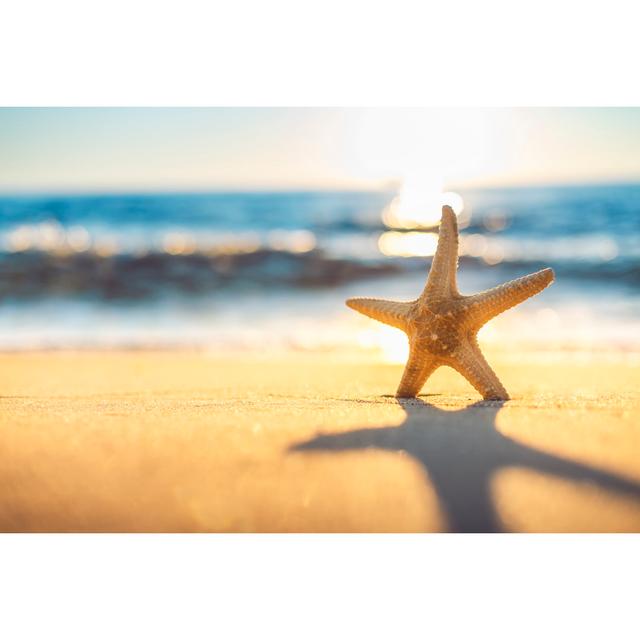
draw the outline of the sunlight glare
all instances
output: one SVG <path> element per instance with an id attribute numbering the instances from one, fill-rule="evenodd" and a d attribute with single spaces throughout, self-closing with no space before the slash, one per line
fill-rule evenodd
<path id="1" fill-rule="evenodd" d="M 431 232 L 417 232 L 419 231 L 407 232 L 389 231 L 381 234 L 378 241 L 379 250 L 386 256 L 401 257 L 429 257 L 434 255 L 437 247 L 438 235 Z"/>
<path id="2" fill-rule="evenodd" d="M 436 227 L 440 223 L 442 205 L 450 205 L 458 217 L 464 209 L 464 202 L 460 195 L 451 191 L 444 192 L 444 180 L 440 177 L 428 177 L 422 174 L 414 174 L 406 177 L 399 194 L 384 211 L 382 215 L 383 222 L 387 227 L 395 229 L 428 229 Z"/>
<path id="3" fill-rule="evenodd" d="M 406 334 L 400 330 L 386 325 L 378 325 L 376 327 L 361 331 L 358 337 L 358 341 L 361 346 L 368 349 L 374 349 L 380 354 L 385 362 L 395 364 L 403 364 L 407 361 L 409 353 L 409 346 Z"/>

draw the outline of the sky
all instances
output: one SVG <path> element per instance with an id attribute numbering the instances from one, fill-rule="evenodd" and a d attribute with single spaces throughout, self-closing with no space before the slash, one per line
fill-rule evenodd
<path id="1" fill-rule="evenodd" d="M 446 187 L 497 186 L 628 181 L 640 180 L 640 108 L 446 109 L 187 108 L 0 108 L 0 192 L 83 192 L 290 189 L 362 189 L 392 187 L 409 179 L 428 180 Z"/>

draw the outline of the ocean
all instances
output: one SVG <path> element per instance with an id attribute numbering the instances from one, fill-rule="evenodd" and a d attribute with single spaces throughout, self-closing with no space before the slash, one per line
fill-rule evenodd
<path id="1" fill-rule="evenodd" d="M 422 290 L 436 239 L 433 212 L 417 226 L 390 216 L 399 195 L 392 191 L 370 192 L 303 192 L 1 196 L 0 201 L 0 348 L 6 350 L 52 348 L 175 348 L 327 351 L 348 352 L 375 350 L 392 359 L 401 359 L 392 328 L 388 330 L 346 308 L 343 300 L 351 295 L 412 299 Z M 591 352 L 602 349 L 638 352 L 640 340 L 640 184 L 457 190 L 465 204 L 459 218 L 461 229 L 460 292 L 474 293 L 549 265 L 555 269 L 557 280 L 549 289 L 487 325 L 480 339 L 494 348 Z"/>

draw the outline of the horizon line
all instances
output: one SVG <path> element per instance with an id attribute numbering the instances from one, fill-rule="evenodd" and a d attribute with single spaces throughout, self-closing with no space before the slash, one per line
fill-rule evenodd
<path id="1" fill-rule="evenodd" d="M 389 181 L 388 184 L 366 186 L 350 185 L 312 185 L 268 186 L 249 185 L 244 187 L 231 185 L 157 187 L 150 186 L 126 187 L 125 186 L 76 188 L 72 187 L 40 187 L 20 189 L 4 189 L 0 187 L 0 198 L 23 197 L 58 197 L 180 195 L 253 194 L 364 193 L 375 193 L 396 192 L 400 190 L 402 185 L 401 181 Z M 588 187 L 631 186 L 640 185 L 640 176 L 631 177 L 573 180 L 560 180 L 493 183 L 481 184 L 475 183 L 446 185 L 445 190 L 462 191 L 482 191 L 539 188 L 571 188 Z"/>

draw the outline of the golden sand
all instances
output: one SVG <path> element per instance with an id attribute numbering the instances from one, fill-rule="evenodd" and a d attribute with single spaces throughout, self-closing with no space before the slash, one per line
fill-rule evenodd
<path id="1" fill-rule="evenodd" d="M 506 404 L 478 403 L 479 396 L 463 378 L 448 368 L 437 370 L 420 400 L 397 401 L 392 395 L 403 367 L 367 361 L 340 362 L 330 356 L 250 357 L 235 358 L 183 352 L 67 353 L 0 354 L 0 529 L 7 531 L 377 531 L 505 530 L 510 531 L 640 531 L 640 366 L 621 362 L 515 362 L 492 355 L 492 363 L 514 398 Z"/>

